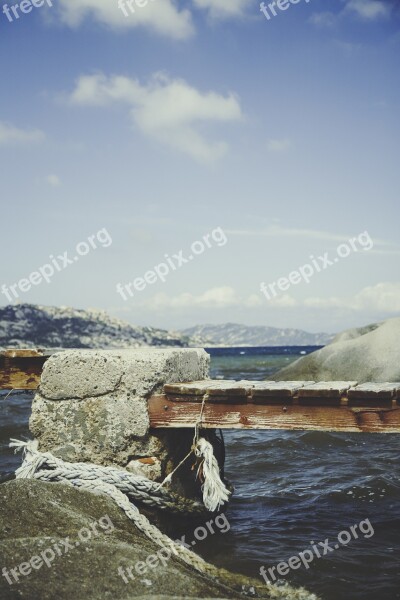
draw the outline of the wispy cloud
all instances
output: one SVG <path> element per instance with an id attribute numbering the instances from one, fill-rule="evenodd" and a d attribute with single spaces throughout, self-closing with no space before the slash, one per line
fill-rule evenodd
<path id="1" fill-rule="evenodd" d="M 392 7 L 388 2 L 381 0 L 341 0 L 344 4 L 343 8 L 336 13 L 328 11 L 314 12 L 310 18 L 310 22 L 317 27 L 332 27 L 345 18 L 351 16 L 355 17 L 364 22 L 372 22 L 377 20 L 389 18 L 392 12 Z"/>
<path id="2" fill-rule="evenodd" d="M 207 290 L 200 294 L 182 293 L 175 296 L 170 296 L 164 293 L 157 294 L 143 303 L 143 308 L 154 310 L 175 309 L 179 310 L 184 309 L 207 309 L 211 308 L 216 310 L 234 307 L 239 307 L 254 308 L 263 306 L 262 298 L 257 294 L 250 295 L 246 297 L 240 296 L 231 286 L 222 286 Z"/>
<path id="3" fill-rule="evenodd" d="M 342 308 L 357 311 L 378 311 L 389 314 L 400 312 L 400 283 L 385 283 L 381 282 L 373 286 L 366 287 L 352 297 L 329 297 L 325 298 L 317 297 L 310 297 L 304 301 L 304 306 L 311 308 L 322 309 Z"/>
<path id="4" fill-rule="evenodd" d="M 218 122 L 222 123 L 238 121 L 243 117 L 239 101 L 235 95 L 231 94 L 224 96 L 212 91 L 202 93 L 181 79 L 171 79 L 164 74 L 155 74 L 148 84 L 142 84 L 137 80 L 122 76 L 107 77 L 101 74 L 80 77 L 69 99 L 72 104 L 85 106 L 106 106 L 116 103 L 126 104 L 130 109 L 130 117 L 135 126 L 145 135 L 184 153 L 201 162 L 212 162 L 224 156 L 229 146 L 223 141 L 209 141 L 196 127 L 202 123 Z"/>
<path id="5" fill-rule="evenodd" d="M 384 315 L 390 315 L 400 311 L 400 283 L 383 282 L 364 288 L 352 296 L 342 296 L 310 297 L 300 300 L 287 293 L 279 295 L 266 302 L 264 297 L 259 294 L 253 294 L 248 296 L 238 294 L 234 288 L 227 286 L 212 288 L 200 294 L 184 293 L 173 296 L 162 293 L 157 294 L 151 298 L 134 305 L 140 308 L 157 311 L 172 310 L 193 310 L 212 309 L 218 311 L 231 308 L 246 308 L 257 309 L 266 307 L 280 309 L 310 309 L 327 310 L 338 309 L 364 313 L 378 312 Z"/>
<path id="6" fill-rule="evenodd" d="M 20 145 L 42 142 L 46 137 L 43 131 L 40 130 L 24 129 L 16 127 L 12 124 L 0 121 L 0 146 L 5 146 L 9 145 L 22 144 Z"/>
<path id="7" fill-rule="evenodd" d="M 207 10 L 210 16 L 215 19 L 223 19 L 235 17 L 240 17 L 245 14 L 247 9 L 254 5 L 253 0 L 193 0 L 194 5 L 198 8 Z"/>
<path id="8" fill-rule="evenodd" d="M 188 9 L 179 10 L 173 0 L 150 0 L 146 3 L 142 1 L 140 6 L 133 4 L 134 13 L 126 16 L 118 6 L 118 0 L 59 0 L 57 4 L 57 19 L 68 26 L 76 28 L 87 19 L 91 19 L 108 27 L 117 30 L 126 30 L 141 27 L 162 35 L 179 40 L 186 39 L 194 35 L 194 29 L 191 14 Z"/>
<path id="9" fill-rule="evenodd" d="M 293 147 L 293 143 L 290 139 L 284 138 L 282 139 L 269 139 L 267 142 L 267 148 L 269 152 L 277 154 L 281 154 L 287 152 Z"/>
<path id="10" fill-rule="evenodd" d="M 382 18 L 389 18 L 392 9 L 388 3 L 380 0 L 347 0 L 344 10 L 344 13 L 352 13 L 364 20 L 371 21 Z"/>
<path id="11" fill-rule="evenodd" d="M 231 235 L 246 236 L 278 237 L 301 237 L 311 239 L 319 239 L 327 241 L 342 242 L 348 242 L 352 236 L 340 234 L 319 230 L 306 229 L 282 227 L 278 225 L 272 225 L 264 229 L 258 230 L 254 229 L 232 230 L 226 229 L 226 233 Z M 381 240 L 374 240 L 374 244 L 380 244 L 390 246 L 391 244 Z"/>
<path id="12" fill-rule="evenodd" d="M 353 54 L 356 52 L 358 52 L 363 49 L 363 44 L 360 43 L 350 42 L 349 41 L 336 39 L 335 41 L 334 39 L 334 44 L 343 51 L 348 54 Z"/>
<path id="13" fill-rule="evenodd" d="M 333 27 L 337 20 L 337 14 L 327 11 L 322 12 L 313 13 L 309 20 L 312 24 L 318 27 Z"/>
<path id="14" fill-rule="evenodd" d="M 45 177 L 45 181 L 49 186 L 54 187 L 58 187 L 61 185 L 61 181 L 59 177 L 58 176 L 54 174 L 50 174 Z"/>

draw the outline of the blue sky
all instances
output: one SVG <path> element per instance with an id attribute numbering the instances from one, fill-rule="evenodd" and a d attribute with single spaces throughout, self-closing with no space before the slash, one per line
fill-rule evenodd
<path id="1" fill-rule="evenodd" d="M 399 243 L 399 98 L 400 12 L 397 3 L 377 0 L 301 0 L 267 20 L 252 0 L 151 0 L 126 18 L 115 0 L 54 0 L 53 6 L 38 7 L 11 22 L 0 12 L 1 75 L 0 122 L 2 253 L 0 285 L 14 285 L 66 250 L 74 257 L 76 245 L 105 227 L 113 244 L 98 247 L 41 283 L 19 292 L 15 301 L 103 309 L 132 323 L 177 328 L 203 323 L 231 322 L 334 331 L 400 314 Z M 219 227 L 225 232 L 226 244 L 212 243 L 203 253 L 125 300 L 116 292 L 116 285 L 134 281 L 174 254 L 189 255 L 191 244 Z M 273 283 L 328 252 L 333 264 L 268 300 L 260 291 L 260 283 Z M 360 246 L 347 257 L 334 262 L 337 247 L 366 231 L 374 244 L 370 250 Z M 0 305 L 9 303 L 3 292 Z"/>

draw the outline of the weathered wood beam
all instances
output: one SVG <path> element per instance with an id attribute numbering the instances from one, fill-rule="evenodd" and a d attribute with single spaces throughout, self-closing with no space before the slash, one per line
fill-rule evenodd
<path id="1" fill-rule="evenodd" d="M 240 404 L 232 403 L 211 402 L 209 397 L 204 407 L 202 428 L 278 430 L 312 430 L 338 432 L 391 433 L 400 433 L 400 407 L 393 401 L 391 408 L 381 407 L 367 407 L 332 406 L 328 400 L 327 405 L 311 405 L 282 402 L 282 398 L 271 398 L 270 404 L 257 404 L 250 402 Z M 199 418 L 201 406 L 199 402 L 194 402 L 187 396 L 178 401 L 173 397 L 163 394 L 152 396 L 149 401 L 150 428 L 193 428 Z"/>
<path id="2" fill-rule="evenodd" d="M 165 428 L 194 427 L 200 415 L 200 404 L 205 400 L 203 419 L 203 426 L 208 428 L 245 429 L 315 430 L 324 431 L 400 433 L 400 383 L 365 383 L 359 386 L 356 381 L 313 382 L 305 381 L 280 382 L 222 381 L 207 380 L 197 382 L 170 384 L 164 385 L 164 394 L 152 396 L 149 401 L 149 409 L 151 428 Z"/>
<path id="3" fill-rule="evenodd" d="M 26 350 L 12 350 L 0 351 L 0 389 L 7 390 L 34 390 L 38 387 L 44 364 L 52 354 L 52 351 L 45 351 L 28 349 Z"/>

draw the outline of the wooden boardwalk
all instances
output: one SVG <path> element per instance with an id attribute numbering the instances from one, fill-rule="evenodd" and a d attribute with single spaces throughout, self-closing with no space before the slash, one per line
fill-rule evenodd
<path id="1" fill-rule="evenodd" d="M 202 424 L 204 428 L 244 429 L 305 430 L 388 433 L 400 433 L 400 383 L 367 383 L 359 384 L 355 381 L 336 381 L 315 383 L 311 381 L 274 382 L 230 381 L 207 380 L 196 382 L 169 384 L 164 386 L 163 393 L 149 397 L 149 410 L 150 424 L 153 429 L 168 428 L 193 428 L 198 421 L 204 401 Z M 10 350 L 0 352 L 0 389 L 33 390 L 39 386 L 43 365 L 55 350 Z"/>
<path id="2" fill-rule="evenodd" d="M 204 405 L 202 426 L 208 428 L 239 429 L 310 430 L 354 432 L 400 433 L 400 383 L 365 383 L 358 385 L 356 381 L 342 382 L 321 382 L 317 383 L 306 381 L 286 382 L 216 381 L 211 380 L 189 383 L 164 385 L 164 394 L 152 396 L 149 400 L 150 423 L 152 428 L 172 428 L 193 427 L 199 418 L 203 401 Z"/>
<path id="3" fill-rule="evenodd" d="M 48 351 L 42 350 L 12 350 L 0 351 L 0 389 L 17 390 L 32 390 L 37 389 L 40 379 L 44 364 L 54 352 L 53 350 Z"/>

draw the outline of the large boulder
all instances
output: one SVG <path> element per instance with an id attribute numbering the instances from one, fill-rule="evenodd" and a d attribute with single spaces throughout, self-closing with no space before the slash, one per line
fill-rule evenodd
<path id="1" fill-rule="evenodd" d="M 111 498 L 61 484 L 40 482 L 35 480 L 17 480 L 0 485 L 0 595 L 1 600 L 81 600 L 130 600 L 134 598 L 244 598 L 231 588 L 226 576 L 221 577 L 223 585 L 184 564 L 172 555 L 168 559 L 156 560 L 160 548 L 137 529 Z M 317 600 L 315 596 L 301 589 L 261 586 L 265 591 L 266 597 L 290 600 Z M 249 582 L 240 576 L 230 575 L 236 586 Z M 122 566 L 125 579 L 118 572 Z M 129 566 L 134 578 L 128 576 Z"/>
<path id="2" fill-rule="evenodd" d="M 316 381 L 349 380 L 357 380 L 360 384 L 367 381 L 376 382 L 394 382 L 400 381 L 400 318 L 393 318 L 380 323 L 345 331 L 336 336 L 332 343 L 317 351 L 301 358 L 272 376 L 273 380 L 312 380 Z"/>
<path id="3" fill-rule="evenodd" d="M 13 585 L 9 584 L 5 576 L 0 577 L 0 599 L 7 600 L 18 598 L 25 600 L 70 600 L 74 598 L 125 600 L 138 596 L 153 596 L 158 594 L 209 597 L 224 597 L 225 593 L 223 589 L 171 557 L 166 566 L 162 564 L 126 583 L 118 573 L 118 567 L 134 565 L 139 561 L 145 561 L 147 556 L 155 554 L 158 548 L 130 522 L 118 506 L 108 498 L 60 484 L 48 484 L 32 480 L 18 480 L 0 485 L 0 542 L 1 568 L 6 567 Z M 48 567 L 45 563 L 38 568 L 33 568 L 24 576 L 19 574 L 19 584 L 14 581 L 11 569 L 30 561 L 34 556 L 39 557 L 47 551 Z M 103 521 L 106 526 L 103 530 L 98 526 L 99 536 L 94 535 L 85 543 L 80 542 L 78 534 L 84 527 L 90 530 L 91 524 L 105 517 L 110 518 Z M 58 545 L 62 552 L 61 557 L 49 551 Z M 72 549 L 64 549 L 62 541 L 68 538 Z"/>

